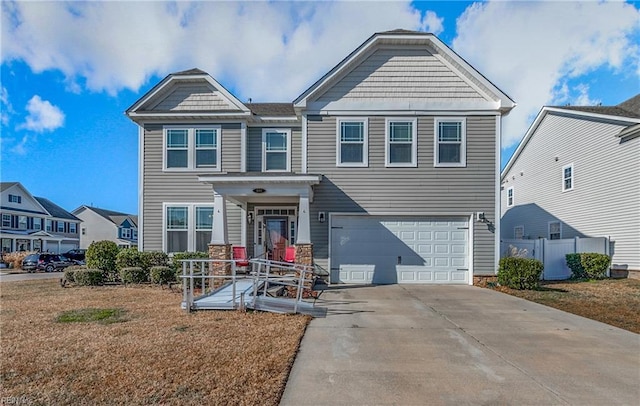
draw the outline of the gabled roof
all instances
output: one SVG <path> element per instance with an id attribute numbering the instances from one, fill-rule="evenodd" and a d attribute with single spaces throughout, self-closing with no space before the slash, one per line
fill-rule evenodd
<path id="1" fill-rule="evenodd" d="M 77 221 L 82 221 L 72 214 L 49 200 L 45 198 L 39 197 L 34 197 L 38 202 L 52 217 L 56 218 L 72 220 Z"/>
<path id="2" fill-rule="evenodd" d="M 26 196 L 30 197 L 35 204 L 42 210 L 38 211 L 28 210 L 23 210 L 19 208 L 12 207 L 10 208 L 5 208 L 12 210 L 29 212 L 37 214 L 47 214 L 52 215 L 41 203 L 38 199 L 33 196 L 20 182 L 0 182 L 0 192 L 3 192 L 13 187 L 17 187 L 21 189 Z"/>
<path id="3" fill-rule="evenodd" d="M 79 214 L 80 211 L 85 210 L 90 210 L 99 215 L 105 219 L 115 224 L 116 226 L 120 226 L 124 221 L 128 219 L 133 225 L 137 227 L 138 216 L 120 212 L 89 206 L 84 205 L 74 210 L 74 213 Z"/>
<path id="4" fill-rule="evenodd" d="M 418 32 L 398 29 L 374 34 L 321 78 L 294 100 L 294 108 L 299 109 L 306 109 L 309 103 L 322 94 L 339 80 L 353 70 L 377 49 L 382 46 L 389 45 L 403 46 L 408 45 L 418 45 L 423 46 L 427 49 L 435 51 L 438 59 L 452 70 L 458 72 L 463 76 L 465 81 L 487 100 L 493 102 L 495 110 L 499 110 L 505 115 L 515 106 L 515 102 L 432 33 Z"/>
<path id="5" fill-rule="evenodd" d="M 250 111 L 245 105 L 223 86 L 207 73 L 197 68 L 193 68 L 188 70 L 172 73 L 167 76 L 139 99 L 130 107 L 124 113 L 134 121 L 141 119 L 159 117 L 190 117 L 194 116 L 201 117 L 209 117 L 246 116 L 250 115 Z M 157 106 L 178 84 L 183 84 L 192 85 L 196 84 L 205 85 L 228 107 L 221 110 L 219 105 L 206 109 L 201 108 L 192 110 L 186 109 L 153 110 L 149 107 Z"/>
<path id="6" fill-rule="evenodd" d="M 293 107 L 293 103 L 246 103 L 245 105 L 249 108 L 254 115 L 262 116 L 279 117 L 289 117 L 296 116 L 296 113 Z"/>
<path id="7" fill-rule="evenodd" d="M 0 182 L 0 192 L 4 192 L 7 188 L 8 190 L 9 188 L 19 184 L 19 182 Z"/>
<path id="8" fill-rule="evenodd" d="M 547 114 L 552 113 L 568 115 L 576 119 L 594 119 L 607 121 L 616 124 L 626 126 L 617 135 L 617 137 L 624 138 L 634 137 L 640 135 L 640 94 L 639 94 L 615 106 L 547 106 L 543 107 L 527 131 L 514 153 L 501 173 L 501 180 L 506 176 L 517 159 Z"/>

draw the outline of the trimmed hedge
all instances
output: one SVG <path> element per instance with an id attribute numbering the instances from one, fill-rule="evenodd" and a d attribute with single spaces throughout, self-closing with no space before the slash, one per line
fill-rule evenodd
<path id="1" fill-rule="evenodd" d="M 167 266 L 153 266 L 150 270 L 150 279 L 152 283 L 161 285 L 176 282 L 176 278 L 173 269 Z"/>
<path id="2" fill-rule="evenodd" d="M 158 266 L 168 266 L 170 261 L 168 256 L 165 252 L 159 251 L 144 251 L 140 253 L 144 268 L 145 266 L 149 269 Z"/>
<path id="3" fill-rule="evenodd" d="M 87 267 L 83 265 L 71 265 L 73 266 L 66 267 L 64 270 L 64 278 L 67 282 L 74 283 L 75 281 L 75 272 L 87 269 Z"/>
<path id="4" fill-rule="evenodd" d="M 116 261 L 119 249 L 115 242 L 105 240 L 91 243 L 87 250 L 85 259 L 87 267 L 93 269 L 101 269 L 104 274 L 104 280 L 109 281 L 117 281 L 118 277 Z"/>
<path id="5" fill-rule="evenodd" d="M 117 253 L 116 260 L 116 266 L 119 272 L 125 268 L 137 267 L 144 268 L 143 260 L 141 254 L 137 248 L 126 248 L 121 250 Z"/>
<path id="6" fill-rule="evenodd" d="M 128 267 L 122 268 L 119 272 L 120 278 L 124 284 L 128 284 L 126 283 L 138 284 L 146 282 L 149 280 L 149 273 L 141 267 Z"/>
<path id="7" fill-rule="evenodd" d="M 79 269 L 74 271 L 74 280 L 77 285 L 84 286 L 96 286 L 104 284 L 104 271 L 97 269 Z"/>
<path id="8" fill-rule="evenodd" d="M 523 290 L 524 289 L 534 289 L 538 288 L 540 279 L 544 266 L 541 261 L 534 259 L 514 257 L 506 257 L 500 259 L 497 278 L 500 285 L 507 286 L 513 289 Z"/>
<path id="9" fill-rule="evenodd" d="M 606 273 L 610 266 L 611 258 L 605 254 L 591 253 L 575 253 L 571 254 L 566 254 L 566 261 L 567 265 L 572 271 L 572 279 L 602 279 L 606 278 Z"/>

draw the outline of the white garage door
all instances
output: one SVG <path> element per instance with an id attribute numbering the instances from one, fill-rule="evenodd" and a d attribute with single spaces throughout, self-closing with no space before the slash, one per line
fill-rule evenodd
<path id="1" fill-rule="evenodd" d="M 469 238 L 468 219 L 457 217 L 419 217 L 397 216 L 340 216 L 332 216 L 331 231 L 331 283 L 389 284 L 396 283 L 418 283 L 467 284 L 469 280 Z"/>

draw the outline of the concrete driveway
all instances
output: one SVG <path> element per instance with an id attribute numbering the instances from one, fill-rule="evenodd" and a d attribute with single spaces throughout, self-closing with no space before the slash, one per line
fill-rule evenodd
<path id="1" fill-rule="evenodd" d="M 49 273 L 45 272 L 38 272 L 30 273 L 26 272 L 18 273 L 10 273 L 0 272 L 0 282 L 24 281 L 28 280 L 32 280 L 62 278 L 64 272 L 60 271 L 59 271 Z"/>
<path id="2" fill-rule="evenodd" d="M 303 339 L 280 405 L 549 405 L 640 405 L 640 335 L 490 290 L 469 286 L 430 286 L 386 285 L 325 290 L 317 304 L 328 308 L 328 317 L 313 319 Z"/>

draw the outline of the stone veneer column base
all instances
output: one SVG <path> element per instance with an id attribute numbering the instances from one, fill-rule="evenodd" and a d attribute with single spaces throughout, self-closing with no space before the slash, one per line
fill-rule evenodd
<path id="1" fill-rule="evenodd" d="M 209 244 L 208 247 L 209 258 L 216 260 L 229 260 L 233 258 L 231 256 L 232 248 L 231 244 Z M 216 276 L 225 276 L 231 274 L 231 267 L 230 263 L 219 263 L 213 262 L 210 267 L 210 274 Z M 219 286 L 224 282 L 220 279 L 214 279 L 210 286 L 210 287 L 215 288 Z"/>
<path id="2" fill-rule="evenodd" d="M 295 262 L 299 264 L 306 265 L 313 265 L 313 244 L 310 243 L 306 244 L 295 244 L 296 250 L 296 258 Z"/>

